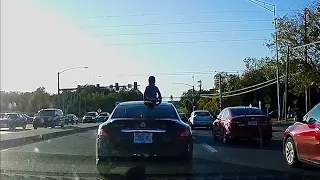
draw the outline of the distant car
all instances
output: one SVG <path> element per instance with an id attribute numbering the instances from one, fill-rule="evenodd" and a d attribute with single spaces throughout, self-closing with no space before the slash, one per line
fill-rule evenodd
<path id="1" fill-rule="evenodd" d="M 64 127 L 64 120 L 63 111 L 60 109 L 55 109 L 51 108 L 53 109 L 43 109 L 39 111 L 38 112 L 35 116 L 33 121 L 33 125 L 34 129 L 37 129 L 39 127 L 48 127 L 55 128 L 55 126 L 59 126 Z"/>
<path id="2" fill-rule="evenodd" d="M 9 128 L 11 130 L 15 130 L 17 126 L 18 127 L 22 127 L 25 131 L 27 124 L 27 119 L 19 113 L 4 113 L 6 114 L 2 114 L 2 116 L 0 120 L 0 127 L 3 128 Z"/>
<path id="3" fill-rule="evenodd" d="M 292 167 L 299 167 L 302 163 L 302 162 L 318 166 L 320 166 L 320 103 L 319 103 L 311 109 L 303 118 L 298 118 L 297 122 L 287 128 L 284 135 L 283 140 L 283 153 L 285 157 L 287 164 Z"/>
<path id="4" fill-rule="evenodd" d="M 96 112 L 87 112 L 83 118 L 83 123 L 96 122 L 97 122 L 98 113 Z"/>
<path id="5" fill-rule="evenodd" d="M 201 127 L 205 127 L 210 128 L 212 125 L 213 120 L 214 120 L 209 111 L 205 110 L 197 110 L 192 112 L 190 117 L 188 121 L 188 124 L 192 127 L 190 128 Z"/>
<path id="6" fill-rule="evenodd" d="M 239 106 L 237 107 L 230 107 L 223 109 L 217 117 L 217 119 L 213 122 L 212 127 L 212 135 L 214 139 L 221 139 L 225 143 L 230 143 L 235 140 L 244 138 L 249 140 L 258 138 L 263 140 L 261 141 L 266 144 L 269 143 L 272 138 L 272 126 L 270 118 L 260 109 L 255 107 L 245 107 Z"/>
<path id="7" fill-rule="evenodd" d="M 187 169 L 191 163 L 192 165 L 193 153 L 193 140 L 190 126 L 180 120 L 179 116 L 174 106 L 170 103 L 163 102 L 157 106 L 153 107 L 146 106 L 143 101 L 136 101 L 132 102 L 124 102 L 119 104 L 115 109 L 108 120 L 100 125 L 98 129 L 98 135 L 96 143 L 96 160 L 98 172 L 101 174 L 108 174 L 109 169 L 105 165 L 116 163 L 123 163 L 125 167 L 134 160 L 152 160 L 156 159 L 166 161 L 173 161 L 184 162 Z"/>
<path id="8" fill-rule="evenodd" d="M 97 120 L 99 122 L 104 122 L 109 118 L 110 114 L 107 112 L 102 112 L 98 115 Z"/>
<path id="9" fill-rule="evenodd" d="M 70 124 L 75 125 L 73 124 L 78 124 L 78 117 L 76 115 L 72 114 L 67 114 L 69 115 L 66 115 L 65 119 L 65 123 L 66 125 Z"/>
<path id="10" fill-rule="evenodd" d="M 187 123 L 188 122 L 188 118 L 186 114 L 184 113 L 179 113 L 180 118 L 183 122 Z"/>

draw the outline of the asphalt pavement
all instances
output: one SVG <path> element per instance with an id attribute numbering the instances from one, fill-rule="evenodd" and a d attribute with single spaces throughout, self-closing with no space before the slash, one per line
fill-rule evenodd
<path id="1" fill-rule="evenodd" d="M 204 129 L 198 129 L 193 131 L 193 133 L 195 139 L 193 165 L 191 179 L 256 179 L 294 179 L 294 177 L 301 177 L 320 176 L 320 169 L 305 165 L 305 166 L 299 169 L 294 169 L 287 166 L 282 153 L 282 146 L 281 137 L 283 133 L 281 129 L 279 130 L 275 129 L 275 136 L 270 145 L 262 147 L 258 141 L 248 142 L 244 141 L 231 145 L 227 145 L 213 140 L 210 135 L 211 131 Z M 39 179 L 41 177 L 54 177 L 75 179 L 75 177 L 80 177 L 86 179 L 99 177 L 95 164 L 95 141 L 97 130 L 91 130 L 86 132 L 66 136 L 8 149 L 1 150 L 1 166 L 2 178 L 6 177 L 10 177 L 14 179 L 19 176 L 19 178 L 24 177 Z M 146 171 L 147 177 L 154 179 L 158 179 L 171 178 L 175 179 L 189 177 L 184 170 L 184 164 L 178 163 L 147 163 L 141 162 L 141 163 L 119 167 L 116 165 L 110 167 L 114 173 L 125 175 L 130 170 L 138 167 Z"/>

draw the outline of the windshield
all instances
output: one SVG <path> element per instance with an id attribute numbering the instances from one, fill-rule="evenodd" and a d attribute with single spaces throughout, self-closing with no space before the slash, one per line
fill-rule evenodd
<path id="1" fill-rule="evenodd" d="M 265 115 L 265 114 L 262 110 L 255 108 L 234 108 L 236 109 L 231 109 L 231 114 L 234 116 L 251 115 Z"/>
<path id="2" fill-rule="evenodd" d="M 8 117 L 11 119 L 17 119 L 19 117 L 18 114 L 7 114 L 7 118 Z"/>
<path id="3" fill-rule="evenodd" d="M 204 117 L 205 116 L 210 116 L 210 113 L 208 112 L 195 112 L 195 115 L 198 116 Z"/>
<path id="4" fill-rule="evenodd" d="M 97 116 L 97 113 L 93 112 L 88 112 L 88 114 L 87 112 L 85 116 Z"/>
<path id="5" fill-rule="evenodd" d="M 98 115 L 102 116 L 107 116 L 111 115 L 107 112 L 103 112 Z"/>
<path id="6" fill-rule="evenodd" d="M 133 106 L 121 105 L 123 106 L 118 106 L 114 112 L 111 118 L 148 118 L 167 119 L 178 119 L 178 115 L 175 110 L 172 106 L 160 106 L 162 105 L 152 108 L 148 108 L 147 106 L 143 105 L 131 105 Z"/>
<path id="7" fill-rule="evenodd" d="M 43 110 L 39 112 L 39 116 L 42 116 L 40 117 L 45 116 L 55 116 L 55 110 Z"/>

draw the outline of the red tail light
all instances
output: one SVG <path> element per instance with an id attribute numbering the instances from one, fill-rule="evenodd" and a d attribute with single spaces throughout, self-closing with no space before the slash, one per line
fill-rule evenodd
<path id="1" fill-rule="evenodd" d="M 189 139 L 189 138 L 191 135 L 191 130 L 189 129 L 187 129 L 183 131 L 178 134 L 177 139 L 181 140 L 185 140 Z"/>
<path id="2" fill-rule="evenodd" d="M 110 138 L 110 134 L 108 132 L 107 133 L 105 129 L 101 128 L 99 128 L 98 133 L 98 137 L 101 139 L 109 139 Z"/>

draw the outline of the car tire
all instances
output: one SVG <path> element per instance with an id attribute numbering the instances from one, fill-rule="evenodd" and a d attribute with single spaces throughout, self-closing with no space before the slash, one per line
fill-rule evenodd
<path id="1" fill-rule="evenodd" d="M 51 128 L 55 128 L 55 122 L 53 122 L 51 126 Z"/>
<path id="2" fill-rule="evenodd" d="M 64 123 L 62 121 L 60 125 L 63 129 L 64 126 Z"/>
<path id="3" fill-rule="evenodd" d="M 26 128 L 27 124 L 26 124 L 22 126 L 24 131 L 25 129 L 26 131 Z"/>
<path id="4" fill-rule="evenodd" d="M 35 130 L 38 129 L 38 126 L 34 124 L 33 123 L 33 127 Z"/>
<path id="5" fill-rule="evenodd" d="M 71 125 L 74 125 L 74 122 L 72 122 Z"/>
<path id="6" fill-rule="evenodd" d="M 215 131 L 215 127 L 214 126 L 210 129 L 212 129 L 212 138 L 215 140 L 219 139 L 218 138 Z"/>
<path id="7" fill-rule="evenodd" d="M 302 163 L 301 162 L 298 158 L 296 149 L 294 141 L 292 137 L 290 137 L 286 139 L 284 147 L 284 153 L 286 161 L 287 164 L 291 167 L 297 167 L 301 166 Z"/>
<path id="8" fill-rule="evenodd" d="M 232 143 L 232 139 L 231 139 L 227 136 L 226 131 L 227 130 L 223 129 L 222 134 L 222 142 L 225 144 L 231 144 Z"/>

